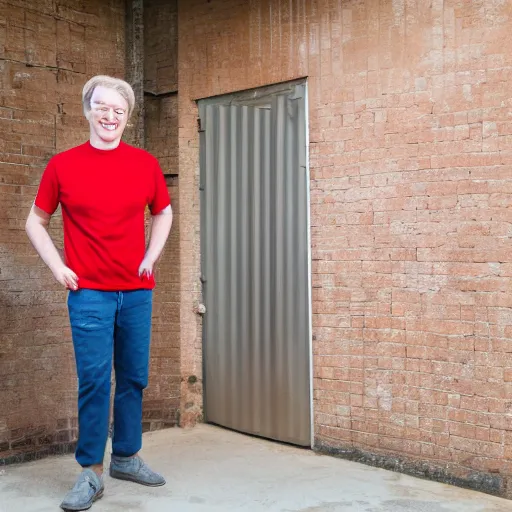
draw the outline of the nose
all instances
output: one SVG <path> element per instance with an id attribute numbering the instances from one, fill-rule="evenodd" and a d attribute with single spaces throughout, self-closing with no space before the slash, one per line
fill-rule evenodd
<path id="1" fill-rule="evenodd" d="M 109 121 L 113 121 L 115 116 L 114 113 L 113 109 L 111 107 L 108 111 L 107 117 Z"/>

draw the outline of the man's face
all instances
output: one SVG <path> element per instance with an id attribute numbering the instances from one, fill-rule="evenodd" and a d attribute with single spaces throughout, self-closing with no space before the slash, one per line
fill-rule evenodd
<path id="1" fill-rule="evenodd" d="M 121 138 L 128 120 L 128 102 L 115 90 L 107 87 L 99 86 L 94 89 L 91 99 L 91 109 L 86 116 L 90 125 L 91 142 L 96 142 L 95 146 L 100 146 L 105 145 L 110 146 L 116 141 L 118 142 Z"/>

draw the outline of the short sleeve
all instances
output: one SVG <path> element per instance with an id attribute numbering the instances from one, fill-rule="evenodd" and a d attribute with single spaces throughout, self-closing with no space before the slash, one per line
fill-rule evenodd
<path id="1" fill-rule="evenodd" d="M 159 164 L 155 158 L 155 164 L 153 167 L 153 196 L 149 203 L 149 208 L 152 215 L 156 215 L 168 206 L 170 205 L 170 198 L 164 176 Z"/>
<path id="2" fill-rule="evenodd" d="M 54 213 L 59 204 L 59 186 L 57 173 L 54 161 L 52 158 L 43 173 L 35 201 L 35 205 L 50 215 Z"/>

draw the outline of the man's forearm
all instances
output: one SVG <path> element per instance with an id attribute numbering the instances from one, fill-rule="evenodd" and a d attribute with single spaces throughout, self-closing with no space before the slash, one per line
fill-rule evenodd
<path id="1" fill-rule="evenodd" d="M 150 240 L 146 254 L 146 258 L 154 262 L 159 258 L 167 240 L 172 225 L 173 217 L 171 206 L 169 207 L 159 214 L 152 217 Z"/>
<path id="2" fill-rule="evenodd" d="M 64 266 L 64 263 L 45 226 L 36 222 L 28 222 L 26 226 L 26 231 L 30 241 L 41 258 L 50 269 L 53 272 L 60 267 Z"/>

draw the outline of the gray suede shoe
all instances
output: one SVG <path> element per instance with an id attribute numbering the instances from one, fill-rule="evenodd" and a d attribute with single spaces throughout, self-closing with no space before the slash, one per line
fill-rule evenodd
<path id="1" fill-rule="evenodd" d="M 112 455 L 110 466 L 110 476 L 113 478 L 135 482 L 143 485 L 156 487 L 164 485 L 166 482 L 163 477 L 149 468 L 139 456 L 131 457 L 123 457 Z"/>
<path id="2" fill-rule="evenodd" d="M 78 478 L 74 486 L 66 495 L 60 506 L 64 511 L 80 511 L 90 509 L 93 503 L 93 502 L 102 497 L 104 490 L 103 480 L 91 469 L 84 469 Z"/>

